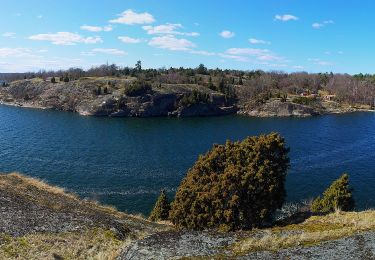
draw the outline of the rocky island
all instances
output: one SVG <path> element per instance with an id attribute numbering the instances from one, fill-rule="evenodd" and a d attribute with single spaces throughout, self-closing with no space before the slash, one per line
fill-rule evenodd
<path id="1" fill-rule="evenodd" d="M 175 117 L 214 116 L 236 114 L 259 117 L 283 117 L 292 116 L 301 117 L 333 113 L 343 113 L 364 110 L 368 110 L 372 107 L 364 104 L 350 105 L 345 102 L 329 97 L 336 97 L 321 89 L 314 94 L 310 91 L 305 93 L 303 88 L 301 94 L 289 93 L 279 89 L 263 90 L 257 94 L 249 96 L 250 86 L 244 85 L 246 81 L 241 79 L 233 84 L 227 84 L 223 79 L 215 86 L 211 76 L 200 75 L 201 82 L 189 83 L 177 81 L 173 83 L 141 80 L 137 77 L 126 76 L 122 77 L 82 77 L 74 79 L 58 80 L 54 77 L 45 79 L 39 77 L 35 78 L 13 81 L 0 87 L 0 103 L 10 105 L 26 107 L 51 109 L 76 112 L 82 115 L 97 116 L 126 117 L 153 117 L 168 116 Z"/>

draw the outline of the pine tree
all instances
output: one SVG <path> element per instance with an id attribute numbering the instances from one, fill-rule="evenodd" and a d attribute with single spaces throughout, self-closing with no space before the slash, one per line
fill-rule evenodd
<path id="1" fill-rule="evenodd" d="M 150 220 L 153 221 L 159 221 L 168 220 L 169 216 L 170 206 L 168 199 L 164 190 L 162 190 L 160 195 L 149 217 Z"/>
<path id="2" fill-rule="evenodd" d="M 312 212 L 317 213 L 329 213 L 333 212 L 338 209 L 345 211 L 349 211 L 353 210 L 355 206 L 355 202 L 352 194 L 352 190 L 349 185 L 349 177 L 347 174 L 343 174 L 340 178 L 333 182 L 329 188 L 323 193 L 323 198 L 317 197 L 313 202 L 311 208 Z"/>

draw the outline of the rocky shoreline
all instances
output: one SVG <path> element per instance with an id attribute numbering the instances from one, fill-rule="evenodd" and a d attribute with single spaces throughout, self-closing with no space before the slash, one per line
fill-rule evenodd
<path id="1" fill-rule="evenodd" d="M 123 86 L 132 82 L 134 79 L 85 78 L 67 83 L 57 83 L 53 84 L 40 79 L 24 80 L 13 82 L 8 86 L 0 88 L 0 104 L 29 108 L 48 109 L 76 112 L 81 115 L 88 116 L 131 117 L 186 117 L 231 115 L 235 114 L 253 117 L 306 117 L 327 114 L 337 114 L 369 110 L 350 107 L 331 101 L 320 101 L 311 106 L 296 104 L 291 100 L 271 99 L 261 103 L 248 105 L 248 102 L 237 102 L 228 104 L 223 94 L 202 86 L 192 85 L 166 85 L 154 86 L 151 92 L 136 96 L 128 96 L 123 94 Z M 181 100 L 186 96 L 198 90 L 208 96 L 208 101 L 189 104 L 182 104 Z M 108 88 L 107 93 L 95 94 L 98 88 Z"/>

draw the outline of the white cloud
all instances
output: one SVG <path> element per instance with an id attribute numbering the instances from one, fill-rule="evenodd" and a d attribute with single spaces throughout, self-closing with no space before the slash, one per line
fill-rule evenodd
<path id="1" fill-rule="evenodd" d="M 119 56 L 127 55 L 127 53 L 123 51 L 118 49 L 106 48 L 96 48 L 91 51 L 94 53 L 99 53 L 112 55 Z"/>
<path id="2" fill-rule="evenodd" d="M 221 57 L 226 58 L 234 59 L 238 61 L 250 62 L 251 61 L 257 64 L 263 64 L 269 65 L 269 63 L 267 62 L 274 61 L 272 62 L 284 63 L 288 61 L 283 58 L 273 53 L 269 50 L 267 49 L 245 48 L 231 48 L 225 51 L 225 53 L 220 55 Z"/>
<path id="3" fill-rule="evenodd" d="M 39 34 L 30 36 L 29 38 L 30 40 L 47 41 L 51 42 L 52 44 L 59 45 L 76 45 L 77 43 L 92 44 L 99 43 L 103 42 L 101 38 L 97 36 L 93 37 L 84 37 L 78 34 L 69 32 L 56 32 L 58 33 Z"/>
<path id="4" fill-rule="evenodd" d="M 285 15 L 277 15 L 273 18 L 276 20 L 282 21 L 284 22 L 291 21 L 295 21 L 299 19 L 299 18 L 293 15 L 287 14 L 283 14 Z"/>
<path id="5" fill-rule="evenodd" d="M 219 56 L 223 58 L 237 60 L 235 61 L 245 62 L 249 62 L 249 59 L 246 57 L 237 55 L 233 55 L 224 53 L 220 53 Z"/>
<path id="6" fill-rule="evenodd" d="M 34 55 L 32 50 L 28 48 L 0 48 L 0 57 L 3 58 L 10 57 L 15 58 L 26 57 L 33 58 L 31 57 L 36 57 L 36 55 Z"/>
<path id="7" fill-rule="evenodd" d="M 4 37 L 11 38 L 15 38 L 16 33 L 12 32 L 6 32 L 1 35 Z"/>
<path id="8" fill-rule="evenodd" d="M 91 50 L 90 52 L 81 52 L 80 55 L 85 56 L 95 56 L 95 52 L 94 54 Z"/>
<path id="9" fill-rule="evenodd" d="M 150 14 L 146 12 L 142 13 L 137 13 L 130 9 L 129 9 L 120 14 L 119 17 L 116 19 L 111 20 L 108 22 L 113 23 L 115 23 L 131 25 L 138 24 L 150 24 L 154 22 L 156 22 L 155 21 L 154 17 Z"/>
<path id="10" fill-rule="evenodd" d="M 313 62 L 313 64 L 321 66 L 328 66 L 333 65 L 333 63 L 329 61 L 325 61 L 318 58 L 309 58 L 308 60 L 312 62 Z"/>
<path id="11" fill-rule="evenodd" d="M 111 31 L 113 30 L 112 26 L 105 26 L 103 27 L 99 26 L 95 26 L 83 25 L 79 28 L 82 30 L 84 30 L 92 32 L 99 32 L 104 31 L 106 32 Z"/>
<path id="12" fill-rule="evenodd" d="M 266 49 L 245 48 L 244 48 L 230 48 L 225 52 L 231 55 L 239 55 L 256 56 L 260 56 L 265 55 L 270 53 L 270 51 Z"/>
<path id="13" fill-rule="evenodd" d="M 326 25 L 333 24 L 334 24 L 334 21 L 330 20 L 328 20 L 326 21 L 313 23 L 312 26 L 315 29 L 319 29 L 326 26 Z"/>
<path id="14" fill-rule="evenodd" d="M 261 44 L 270 45 L 271 43 L 271 42 L 263 40 L 252 38 L 250 38 L 249 41 L 251 44 Z"/>
<path id="15" fill-rule="evenodd" d="M 121 36 L 117 38 L 122 41 L 124 43 L 128 43 L 133 44 L 142 42 L 143 41 L 142 39 L 127 37 L 129 36 Z"/>
<path id="16" fill-rule="evenodd" d="M 226 39 L 231 38 L 235 36 L 235 33 L 228 30 L 225 30 L 223 31 L 219 34 L 221 37 L 226 38 Z"/>
<path id="17" fill-rule="evenodd" d="M 194 43 L 188 40 L 184 39 L 179 39 L 172 35 L 164 35 L 166 36 L 154 37 L 150 40 L 148 44 L 151 46 L 158 48 L 171 50 L 176 51 L 187 51 L 197 46 Z"/>
<path id="18" fill-rule="evenodd" d="M 217 55 L 216 53 L 205 51 L 201 51 L 191 50 L 190 53 L 193 54 L 207 56 L 213 56 Z"/>
<path id="19" fill-rule="evenodd" d="M 297 65 L 295 66 L 294 66 L 291 68 L 298 70 L 302 70 L 305 68 L 303 66 Z"/>
<path id="20" fill-rule="evenodd" d="M 180 29 L 184 27 L 180 24 L 175 24 L 167 23 L 167 24 L 155 26 L 151 26 L 149 25 L 141 27 L 147 32 L 147 34 L 153 35 L 154 34 L 173 34 L 178 35 L 195 36 L 199 36 L 199 33 L 195 32 L 186 33 L 178 31 L 178 29 Z"/>

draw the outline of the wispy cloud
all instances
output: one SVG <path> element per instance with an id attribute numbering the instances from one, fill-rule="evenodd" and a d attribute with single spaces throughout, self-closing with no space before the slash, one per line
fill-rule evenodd
<path id="1" fill-rule="evenodd" d="M 150 40 L 148 44 L 151 46 L 158 48 L 171 50 L 176 51 L 187 51 L 197 46 L 194 43 L 186 39 L 179 39 L 172 35 L 166 35 L 164 36 L 154 37 Z"/>
<path id="2" fill-rule="evenodd" d="M 43 17 L 43 15 L 38 15 L 37 17 L 38 19 L 42 19 Z"/>
<path id="3" fill-rule="evenodd" d="M 260 40 L 261 39 L 250 38 L 249 41 L 251 44 L 259 44 L 270 45 L 271 43 L 270 41 Z"/>
<path id="4" fill-rule="evenodd" d="M 203 51 L 191 50 L 190 53 L 193 54 L 207 56 L 213 56 L 217 55 L 217 54 L 213 52 Z"/>
<path id="5" fill-rule="evenodd" d="M 167 23 L 167 24 L 155 26 L 151 26 L 149 25 L 141 27 L 147 32 L 147 34 L 153 35 L 154 34 L 173 34 L 177 35 L 194 36 L 199 36 L 200 34 L 196 32 L 191 32 L 185 33 L 187 32 L 181 32 L 177 30 L 184 28 L 183 27 L 181 24 L 175 24 Z"/>
<path id="6" fill-rule="evenodd" d="M 234 37 L 235 35 L 235 33 L 231 31 L 227 30 L 223 30 L 219 35 L 224 38 L 228 39 Z"/>
<path id="7" fill-rule="evenodd" d="M 108 32 L 113 30 L 112 26 L 108 25 L 110 26 L 102 26 L 104 27 L 98 26 L 83 25 L 79 28 L 82 30 L 84 30 L 92 32 L 100 32 L 105 31 L 103 32 Z"/>
<path id="8" fill-rule="evenodd" d="M 334 24 L 334 21 L 330 20 L 328 20 L 326 21 L 313 23 L 312 26 L 315 29 L 319 29 L 326 26 L 330 24 Z"/>
<path id="9" fill-rule="evenodd" d="M 274 64 L 279 64 L 287 62 L 284 58 L 277 55 L 267 49 L 247 48 L 231 48 L 227 50 L 223 54 L 219 55 L 224 58 L 235 59 L 233 60 L 249 62 L 251 61 L 255 63 L 266 65 L 270 65 L 269 62 L 277 62 Z"/>
<path id="10" fill-rule="evenodd" d="M 9 38 L 15 38 L 16 33 L 12 32 L 6 32 L 1 35 L 1 36 Z"/>
<path id="11" fill-rule="evenodd" d="M 110 20 L 109 22 L 112 23 L 125 24 L 129 25 L 142 24 L 150 24 L 154 22 L 155 22 L 154 16 L 146 12 L 142 13 L 137 13 L 130 9 L 129 9 L 118 15 L 119 17 L 115 19 Z"/>
<path id="12" fill-rule="evenodd" d="M 128 54 L 125 51 L 117 49 L 111 48 L 96 48 L 91 51 L 94 53 L 99 53 L 112 55 L 119 56 L 123 56 Z"/>
<path id="13" fill-rule="evenodd" d="M 283 15 L 275 15 L 274 19 L 277 20 L 285 22 L 290 21 L 295 21 L 300 19 L 296 16 L 289 14 L 285 14 Z"/>
<path id="14" fill-rule="evenodd" d="M 118 39 L 124 43 L 133 44 L 139 43 L 144 41 L 143 40 L 138 38 L 133 38 L 126 36 L 119 36 Z"/>
<path id="15" fill-rule="evenodd" d="M 99 43 L 103 42 L 101 38 L 102 37 L 97 36 L 93 37 L 84 37 L 78 34 L 69 32 L 56 32 L 58 33 L 53 33 L 41 34 L 33 35 L 28 38 L 31 40 L 44 41 L 48 41 L 56 45 L 76 45 L 77 43 L 92 44 Z"/>
<path id="16" fill-rule="evenodd" d="M 3 58 L 10 57 L 14 58 L 18 58 L 25 57 L 32 58 L 36 57 L 32 49 L 28 48 L 0 48 L 0 57 Z"/>
<path id="17" fill-rule="evenodd" d="M 322 60 L 318 58 L 310 58 L 307 60 L 313 62 L 313 64 L 321 66 L 328 66 L 333 65 L 333 63 L 329 61 Z"/>

